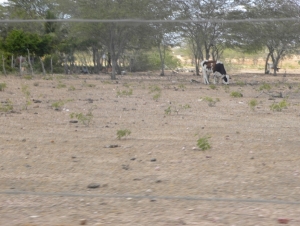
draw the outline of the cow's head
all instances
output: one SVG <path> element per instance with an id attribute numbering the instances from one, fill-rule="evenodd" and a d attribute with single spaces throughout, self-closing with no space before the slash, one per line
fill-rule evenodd
<path id="1" fill-rule="evenodd" d="M 228 85 L 229 83 L 229 79 L 230 79 L 229 75 L 226 75 L 222 77 L 222 81 L 224 85 L 225 84 Z"/>

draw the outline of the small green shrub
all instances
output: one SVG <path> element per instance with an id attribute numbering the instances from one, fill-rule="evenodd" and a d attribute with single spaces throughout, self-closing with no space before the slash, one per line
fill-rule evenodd
<path id="1" fill-rule="evenodd" d="M 149 90 L 150 93 L 157 92 L 161 92 L 161 88 L 157 85 L 153 85 L 149 87 L 150 91 Z"/>
<path id="2" fill-rule="evenodd" d="M 245 86 L 246 83 L 241 81 L 236 81 L 236 85 L 244 87 L 242 86 Z"/>
<path id="3" fill-rule="evenodd" d="M 186 88 L 187 87 L 183 84 L 179 84 L 178 87 L 180 89 L 185 90 Z"/>
<path id="4" fill-rule="evenodd" d="M 4 105 L 3 106 L 1 102 L 0 104 L 0 112 L 9 112 L 13 110 L 13 106 L 12 101 L 8 99 L 7 102 L 6 100 Z"/>
<path id="5" fill-rule="evenodd" d="M 289 104 L 288 103 L 285 99 L 280 102 L 278 103 L 273 103 L 270 107 L 271 110 L 273 111 L 277 111 L 281 112 L 282 110 L 287 108 Z"/>
<path id="6" fill-rule="evenodd" d="M 103 80 L 105 81 L 100 81 L 104 84 L 112 84 L 112 82 L 110 81 Z"/>
<path id="7" fill-rule="evenodd" d="M 219 98 L 216 98 L 216 100 L 212 99 L 214 98 L 208 97 L 204 97 L 203 100 L 208 103 L 209 106 L 211 107 L 215 106 L 216 102 L 219 102 L 220 101 Z"/>
<path id="8" fill-rule="evenodd" d="M 117 133 L 117 138 L 120 139 L 125 136 L 126 137 L 130 135 L 131 133 L 131 131 L 127 129 L 123 129 L 125 130 L 118 130 Z"/>
<path id="9" fill-rule="evenodd" d="M 75 91 L 75 88 L 72 84 L 68 89 L 68 91 Z"/>
<path id="10" fill-rule="evenodd" d="M 214 84 L 210 84 L 209 87 L 214 90 L 218 87 Z"/>
<path id="11" fill-rule="evenodd" d="M 53 77 L 48 75 L 46 76 L 45 77 L 44 75 L 43 80 L 53 80 Z"/>
<path id="12" fill-rule="evenodd" d="M 124 83 L 123 86 L 127 88 L 130 88 L 131 85 L 127 83 Z"/>
<path id="13" fill-rule="evenodd" d="M 260 91 L 265 90 L 269 91 L 271 89 L 271 85 L 266 83 L 265 83 L 263 84 L 259 87 L 259 89 Z"/>
<path id="14" fill-rule="evenodd" d="M 237 91 L 232 91 L 234 92 L 231 92 L 230 96 L 236 98 L 244 97 L 243 96 L 243 94 Z"/>
<path id="15" fill-rule="evenodd" d="M 7 87 L 6 83 L 0 83 L 0 91 L 5 91 L 3 90 Z"/>
<path id="16" fill-rule="evenodd" d="M 23 93 L 25 96 L 26 100 L 24 108 L 25 109 L 27 110 L 28 107 L 31 103 L 30 97 L 30 93 L 28 85 L 22 85 L 22 88 L 21 89 Z"/>
<path id="17" fill-rule="evenodd" d="M 64 101 L 60 100 L 58 101 L 57 101 L 53 103 L 52 104 L 51 106 L 56 110 L 61 110 L 65 103 Z"/>
<path id="18" fill-rule="evenodd" d="M 96 87 L 96 85 L 94 84 L 86 84 L 86 86 L 92 88 Z"/>
<path id="19" fill-rule="evenodd" d="M 211 137 L 206 136 L 205 137 L 199 138 L 197 141 L 197 145 L 200 149 L 204 151 L 207 150 L 211 148 L 211 144 L 210 146 L 208 139 Z"/>
<path id="20" fill-rule="evenodd" d="M 181 105 L 179 106 L 183 109 L 188 109 L 192 107 L 188 104 L 184 104 L 186 105 Z"/>
<path id="21" fill-rule="evenodd" d="M 166 115 L 171 115 L 172 109 L 171 111 L 171 106 L 168 107 L 168 108 L 164 110 Z"/>
<path id="22" fill-rule="evenodd" d="M 131 96 L 133 94 L 133 90 L 131 89 L 129 90 L 117 91 L 117 96 L 121 97 L 124 96 Z"/>
<path id="23" fill-rule="evenodd" d="M 258 103 L 256 99 L 251 99 L 253 100 L 250 100 L 248 104 L 249 104 L 250 108 L 253 110 L 255 110 L 255 106 L 256 107 Z"/>
<path id="24" fill-rule="evenodd" d="M 67 75 L 65 75 L 59 74 L 61 75 L 57 75 L 56 74 L 55 79 L 59 80 L 63 79 L 67 79 Z"/>
<path id="25" fill-rule="evenodd" d="M 72 119 L 75 118 L 80 122 L 85 125 L 88 126 L 89 126 L 92 119 L 93 119 L 93 115 L 91 111 L 90 110 L 87 114 L 79 113 L 71 113 L 70 116 Z"/>
<path id="26" fill-rule="evenodd" d="M 65 84 L 60 81 L 59 81 L 57 85 L 58 90 L 59 89 L 62 88 L 66 88 L 66 84 Z"/>
<path id="27" fill-rule="evenodd" d="M 93 88 L 97 86 L 94 84 L 87 83 L 85 80 L 82 84 L 83 87 L 88 87 Z"/>
<path id="28" fill-rule="evenodd" d="M 157 93 L 153 96 L 153 100 L 158 101 L 158 99 L 161 97 L 161 93 Z"/>
<path id="29" fill-rule="evenodd" d="M 161 89 L 160 87 L 156 85 L 153 85 L 149 87 L 150 91 L 149 89 L 149 93 L 155 93 L 153 97 L 153 100 L 158 101 L 158 100 L 161 96 Z"/>
<path id="30" fill-rule="evenodd" d="M 30 75 L 24 75 L 23 78 L 27 80 L 32 80 L 34 78 Z"/>

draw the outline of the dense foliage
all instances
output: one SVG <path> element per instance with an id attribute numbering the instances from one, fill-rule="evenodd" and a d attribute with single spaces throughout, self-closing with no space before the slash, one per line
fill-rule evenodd
<path id="1" fill-rule="evenodd" d="M 26 22 L 0 23 L 1 49 L 3 62 L 2 67 L 16 66 L 15 59 L 21 56 L 30 59 L 28 63 L 39 64 L 43 66 L 34 66 L 34 70 L 40 70 L 44 73 L 63 72 L 68 73 L 89 71 L 95 73 L 112 68 L 111 78 L 115 79 L 117 74 L 124 70 L 131 71 L 160 69 L 162 77 L 166 68 L 172 69 L 179 66 L 179 61 L 171 55 L 171 47 L 182 45 L 187 46 L 195 64 L 196 73 L 199 74 L 199 63 L 205 59 L 221 59 L 225 49 L 232 48 L 244 52 L 253 53 L 263 49 L 267 49 L 265 73 L 267 71 L 267 63 L 271 62 L 274 66 L 274 74 L 276 74 L 276 67 L 283 58 L 298 51 L 300 36 L 300 25 L 295 18 L 299 18 L 300 4 L 298 0 L 262 0 L 244 1 L 210 0 L 206 1 L 194 0 L 178 0 L 171 1 L 165 0 L 37 0 L 9 0 L 0 7 L 0 15 L 2 19 L 10 19 L 39 20 L 39 22 Z M 144 22 L 83 22 L 68 22 L 68 19 L 80 19 L 109 20 L 140 19 Z M 155 22 L 152 20 L 161 21 L 173 20 L 173 23 Z M 44 18 L 47 22 L 41 22 Z M 145 23 L 145 19 L 150 21 Z"/>

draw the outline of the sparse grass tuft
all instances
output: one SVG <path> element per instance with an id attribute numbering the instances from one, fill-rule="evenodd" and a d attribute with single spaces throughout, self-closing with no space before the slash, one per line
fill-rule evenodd
<path id="1" fill-rule="evenodd" d="M 124 83 L 123 86 L 127 88 L 130 88 L 132 86 L 128 83 Z"/>
<path id="2" fill-rule="evenodd" d="M 57 101 L 53 103 L 52 104 L 51 106 L 56 110 L 60 111 L 61 110 L 65 103 L 65 101 L 60 100 L 58 101 Z"/>
<path id="3" fill-rule="evenodd" d="M 117 91 L 117 96 L 121 97 L 124 96 L 131 96 L 133 94 L 133 90 L 131 89 L 129 90 Z"/>
<path id="4" fill-rule="evenodd" d="M 218 87 L 214 84 L 210 84 L 209 87 L 214 90 Z"/>
<path id="5" fill-rule="evenodd" d="M 250 108 L 254 111 L 256 106 L 257 106 L 258 103 L 256 99 L 251 99 L 248 104 L 249 104 Z"/>
<path id="6" fill-rule="evenodd" d="M 209 97 L 204 97 L 203 100 L 208 103 L 209 106 L 211 107 L 215 106 L 216 102 L 219 102 L 220 101 L 219 98 L 217 98 L 214 100 L 213 98 Z"/>
<path id="7" fill-rule="evenodd" d="M 184 104 L 186 105 L 181 105 L 179 106 L 183 109 L 188 109 L 192 107 L 188 104 Z"/>
<path id="8" fill-rule="evenodd" d="M 276 111 L 281 112 L 282 110 L 287 108 L 289 104 L 288 103 L 285 99 L 280 102 L 278 103 L 273 103 L 270 107 L 270 108 L 272 111 Z"/>
<path id="9" fill-rule="evenodd" d="M 245 87 L 246 83 L 242 81 L 236 81 L 236 85 L 239 86 L 243 87 L 244 85 Z"/>
<path id="10" fill-rule="evenodd" d="M 27 110 L 28 107 L 31 103 L 30 97 L 30 93 L 28 85 L 22 85 L 22 88 L 21 89 L 24 95 L 25 95 L 26 101 L 24 108 L 25 109 Z"/>
<path id="11" fill-rule="evenodd" d="M 66 84 L 65 84 L 60 81 L 58 81 L 57 87 L 58 89 L 62 88 L 66 88 Z"/>
<path id="12" fill-rule="evenodd" d="M 126 137 L 130 135 L 131 133 L 131 131 L 127 129 L 123 129 L 125 130 L 118 130 L 117 133 L 117 138 L 120 139 L 123 137 Z"/>
<path id="13" fill-rule="evenodd" d="M 265 83 L 263 84 L 259 87 L 259 89 L 260 91 L 265 90 L 269 91 L 272 87 L 271 86 L 270 84 Z"/>
<path id="14" fill-rule="evenodd" d="M 168 107 L 168 108 L 163 111 L 165 111 L 165 115 L 171 115 L 172 109 L 171 111 L 171 106 Z"/>
<path id="15" fill-rule="evenodd" d="M 93 116 L 92 112 L 88 112 L 87 114 L 79 113 L 71 113 L 70 116 L 72 118 L 76 118 L 78 121 L 87 126 L 89 126 L 91 121 L 93 117 Z"/>
<path id="16" fill-rule="evenodd" d="M 85 79 L 84 82 L 82 84 L 83 87 L 88 87 L 93 88 L 97 86 L 94 84 L 87 83 Z"/>
<path id="17" fill-rule="evenodd" d="M 7 87 L 6 83 L 0 83 L 0 91 L 5 91 L 3 90 Z"/>
<path id="18" fill-rule="evenodd" d="M 207 136 L 204 136 L 206 137 L 199 138 L 197 141 L 197 145 L 200 149 L 204 151 L 209 149 L 211 148 L 211 144 L 210 146 L 208 139 L 211 137 Z"/>
<path id="19" fill-rule="evenodd" d="M 43 80 L 53 80 L 53 77 L 48 75 L 46 76 L 45 77 L 44 75 Z"/>
<path id="20" fill-rule="evenodd" d="M 161 93 L 160 92 L 155 94 L 154 93 L 153 100 L 158 101 L 158 100 L 161 96 Z"/>
<path id="21" fill-rule="evenodd" d="M 149 89 L 149 93 L 155 93 L 153 97 L 153 100 L 158 101 L 158 100 L 161 96 L 161 88 L 157 85 L 153 85 L 149 87 L 150 91 Z"/>
<path id="22" fill-rule="evenodd" d="M 101 81 L 103 84 L 112 84 L 112 82 L 107 80 Z"/>
<path id="23" fill-rule="evenodd" d="M 3 103 L 0 103 L 0 112 L 9 112 L 13 110 L 13 106 L 12 101 L 8 99 L 8 100 L 4 102 L 4 105 L 1 104 Z"/>
<path id="24" fill-rule="evenodd" d="M 24 75 L 23 78 L 27 80 L 32 80 L 34 78 L 30 75 Z"/>
<path id="25" fill-rule="evenodd" d="M 237 91 L 232 91 L 234 92 L 231 92 L 230 96 L 236 98 L 244 97 L 243 96 L 243 94 Z"/>
<path id="26" fill-rule="evenodd" d="M 68 91 L 75 91 L 75 88 L 72 84 L 68 89 Z"/>
<path id="27" fill-rule="evenodd" d="M 161 92 L 161 88 L 157 85 L 153 85 L 149 87 L 150 91 L 149 90 L 150 93 L 157 92 Z"/>
<path id="28" fill-rule="evenodd" d="M 178 87 L 180 89 L 185 90 L 186 88 L 187 87 L 183 84 L 179 84 Z"/>

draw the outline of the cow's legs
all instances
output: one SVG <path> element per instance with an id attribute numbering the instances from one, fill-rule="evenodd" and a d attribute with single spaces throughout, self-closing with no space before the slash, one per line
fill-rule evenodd
<path id="1" fill-rule="evenodd" d="M 218 72 L 216 72 L 218 71 L 214 72 L 214 77 L 213 75 L 214 79 L 214 84 L 220 83 L 219 82 L 219 78 L 223 76 Z"/>
<path id="2" fill-rule="evenodd" d="M 206 65 L 204 65 L 202 69 L 203 79 L 203 83 L 205 84 L 209 84 L 209 82 L 208 78 Z"/>

